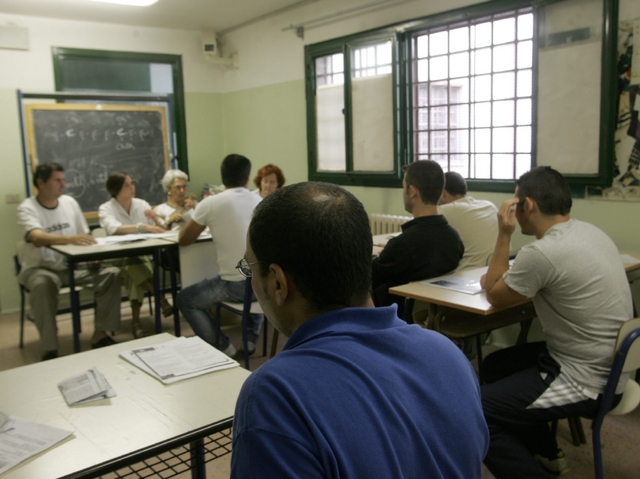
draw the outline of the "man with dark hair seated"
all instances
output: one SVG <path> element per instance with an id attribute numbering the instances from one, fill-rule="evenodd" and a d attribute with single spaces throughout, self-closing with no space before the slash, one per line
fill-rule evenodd
<path id="1" fill-rule="evenodd" d="M 492 202 L 484 200 L 478 200 L 468 195 L 466 181 L 459 173 L 450 171 L 445 174 L 445 187 L 439 202 L 438 212 L 444 215 L 451 226 L 456 229 L 464 245 L 464 254 L 457 267 L 457 272 L 486 266 L 495 246 L 497 235 L 497 214 L 498 210 Z"/>
<path id="2" fill-rule="evenodd" d="M 482 388 L 483 407 L 492 437 L 485 463 L 497 479 L 518 477 L 547 478 L 547 471 L 559 474 L 569 471 L 566 459 L 549 427 L 550 420 L 575 416 L 593 417 L 608 377 L 617 334 L 622 323 L 632 317 L 631 293 L 617 248 L 608 236 L 595 226 L 570 218 L 572 202 L 569 186 L 560 173 L 548 167 L 537 167 L 521 176 L 516 182 L 515 198 L 505 201 L 498 212 L 499 235 L 489 268 L 483 282 L 489 302 L 495 306 L 506 308 L 532 297 L 547 342 L 524 344 L 498 351 L 488 356 L 482 365 L 486 383 Z M 536 240 L 522 248 L 509 269 L 509 242 L 517 219 L 523 234 L 536 236 Z M 619 383 L 614 407 L 619 401 L 629 376 L 623 373 Z"/>
<path id="3" fill-rule="evenodd" d="M 455 270 L 464 252 L 464 246 L 456 230 L 450 226 L 444 216 L 438 213 L 437 206 L 442 194 L 445 182 L 442 168 L 434 160 L 417 161 L 406 167 L 403 182 L 403 200 L 406 211 L 412 214 L 414 219 L 402 225 L 402 234 L 390 240 L 378 257 L 373 260 L 372 277 L 373 299 L 376 306 L 386 306 L 394 303 L 398 304 L 398 312 L 401 318 L 404 310 L 404 298 L 388 294 L 388 289 L 394 286 L 443 275 Z"/>
<path id="4" fill-rule="evenodd" d="M 31 310 L 39 332 L 44 352 L 42 360 L 54 359 L 58 356 L 56 313 L 58 306 L 58 294 L 61 287 L 68 285 L 69 273 L 64 256 L 45 246 L 70 244 L 84 246 L 94 245 L 96 241 L 89 233 L 89 228 L 77 200 L 63 193 L 66 187 L 64 169 L 60 164 L 52 162 L 38 164 L 33 173 L 33 184 L 37 189 L 37 194 L 25 199 L 16 209 L 18 224 L 23 231 L 25 243 L 24 254 L 19 280 L 30 292 Z M 75 283 L 79 286 L 91 286 L 95 294 L 96 308 L 94 321 L 95 327 L 90 343 L 94 349 L 116 343 L 107 332 L 120 329 L 120 299 L 121 279 L 119 269 L 102 263 L 93 263 L 74 272 Z"/>
<path id="5" fill-rule="evenodd" d="M 255 210 L 248 233 L 246 254 L 236 268 L 252 280 L 253 289 L 268 319 L 279 332 L 289 337 L 282 351 L 250 376 L 241 389 L 234 417 L 231 478 L 402 478 L 437 477 L 473 479 L 481 477 L 481 462 L 487 447 L 487 431 L 480 407 L 479 390 L 473 369 L 457 348 L 444 336 L 397 319 L 395 306 L 374 309 L 370 293 L 372 239 L 367 215 L 362 204 L 343 188 L 327 183 L 299 183 L 279 189 L 267 196 Z"/>
<path id="6" fill-rule="evenodd" d="M 183 289 L 176 298 L 178 308 L 197 335 L 207 342 L 217 347 L 227 355 L 233 356 L 238 352 L 227 336 L 220 332 L 209 311 L 216 308 L 217 303 L 224 301 L 243 302 L 245 287 L 244 277 L 235 270 L 236 258 L 242 255 L 245 248 L 245 239 L 248 226 L 254 209 L 261 199 L 258 195 L 252 194 L 247 188 L 251 167 L 251 161 L 242 155 L 230 154 L 223 161 L 220 168 L 222 181 L 225 187 L 223 192 L 207 197 L 197 205 L 189 221 L 180 232 L 179 241 L 180 246 L 187 246 L 194 243 L 202 232 L 208 227 L 216 250 L 218 269 L 218 275 L 204 280 Z M 263 320 L 262 315 L 251 315 L 248 326 L 248 354 L 253 353 Z"/>

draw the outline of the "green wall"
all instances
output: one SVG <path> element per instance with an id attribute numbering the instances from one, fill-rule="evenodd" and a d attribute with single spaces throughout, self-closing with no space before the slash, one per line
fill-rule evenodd
<path id="1" fill-rule="evenodd" d="M 252 161 L 253 168 L 252 175 L 265 164 L 272 163 L 281 168 L 288 183 L 307 181 L 306 127 L 304 81 L 290 82 L 225 94 L 223 98 L 224 144 L 225 153 L 239 153 L 245 155 Z M 256 188 L 251 184 L 250 189 Z"/>
<path id="2" fill-rule="evenodd" d="M 282 168 L 289 184 L 308 180 L 304 81 L 300 80 L 224 94 L 186 93 L 187 138 L 188 142 L 191 190 L 199 196 L 204 183 L 220 184 L 219 165 L 224 155 L 234 152 L 244 154 L 252 160 L 255 170 L 266 163 L 274 163 Z M 640 252 L 640 202 L 592 200 L 574 200 L 573 217 L 595 224 L 604 230 L 622 250 Z M 0 143 L 3 147 L 1 159 L 3 170 L 0 185 L 4 194 L 19 193 L 22 200 L 25 194 L 17 103 L 15 90 L 0 89 Z M 7 205 L 3 195 L 0 199 L 0 220 L 4 226 L 0 246 L 7 254 L 0 255 L 0 306 L 2 313 L 19 308 L 19 294 L 14 276 L 12 259 L 16 241 L 20 236 L 15 219 L 15 205 Z M 368 211 L 374 213 L 404 214 L 400 189 L 349 187 L 351 191 L 362 201 Z M 498 206 L 511 195 L 495 193 L 470 193 L 475 197 L 490 200 Z M 518 249 L 533 238 L 522 236 L 519 232 L 514 235 L 512 246 Z"/>
<path id="3" fill-rule="evenodd" d="M 25 197 L 25 182 L 23 168 L 23 159 L 17 97 L 16 89 L 0 89 L 0 163 L 2 167 L 0 178 L 0 223 L 2 227 L 2 233 L 0 237 L 0 251 L 4 251 L 4 254 L 0 254 L 0 311 L 18 310 L 19 306 L 19 291 L 14 270 L 13 257 L 15 253 L 16 241 L 20 239 L 21 234 L 17 226 L 15 212 L 17 205 L 13 204 L 6 204 L 5 194 L 18 194 L 22 201 Z"/>
<path id="4" fill-rule="evenodd" d="M 222 117 L 222 95 L 209 93 L 192 93 L 186 92 L 185 99 L 188 155 L 189 159 L 189 170 L 190 182 L 189 191 L 194 193 L 199 199 L 204 183 L 220 183 L 219 165 L 224 154 L 224 137 Z"/>
<path id="5" fill-rule="evenodd" d="M 283 168 L 288 183 L 307 181 L 306 122 L 304 98 L 304 81 L 302 80 L 235 92 L 223 95 L 224 149 L 226 153 L 237 152 L 245 154 L 258 166 L 271 162 Z M 611 237 L 621 250 L 640 252 L 640 202 L 574 199 L 573 217 L 595 224 L 602 229 Z M 363 203 L 369 212 L 405 215 L 400 189 L 388 188 L 348 187 Z M 493 201 L 498 207 L 511 194 L 471 192 L 472 196 Z M 512 247 L 517 249 L 533 239 L 518 233 L 513 236 Z"/>

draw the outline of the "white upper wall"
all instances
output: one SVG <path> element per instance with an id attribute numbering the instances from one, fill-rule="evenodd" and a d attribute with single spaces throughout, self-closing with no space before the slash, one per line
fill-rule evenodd
<path id="1" fill-rule="evenodd" d="M 339 0 L 327 0 L 311 3 L 307 6 L 232 32 L 224 36 L 221 43 L 222 51 L 225 56 L 237 51 L 239 69 L 235 71 L 226 71 L 224 77 L 224 92 L 233 91 L 280 83 L 304 78 L 304 46 L 388 25 L 466 6 L 479 2 L 471 0 L 452 0 L 448 2 L 436 2 L 432 0 L 416 0 L 395 2 L 390 7 L 380 7 L 367 13 L 359 13 L 327 20 L 322 25 L 305 27 L 304 40 L 297 37 L 294 30 L 281 31 L 286 27 L 317 19 L 347 9 Z M 364 0 L 362 4 L 373 3 Z"/>
<path id="2" fill-rule="evenodd" d="M 51 47 L 62 47 L 88 49 L 174 54 L 182 56 L 185 91 L 215 93 L 220 92 L 222 87 L 223 68 L 207 63 L 201 51 L 201 32 L 193 31 L 162 29 L 87 22 L 60 20 L 4 14 L 0 13 L 0 25 L 10 25 L 28 28 L 30 47 L 29 51 L 0 49 L 0 88 L 19 89 L 30 92 L 51 91 L 55 90 Z"/>

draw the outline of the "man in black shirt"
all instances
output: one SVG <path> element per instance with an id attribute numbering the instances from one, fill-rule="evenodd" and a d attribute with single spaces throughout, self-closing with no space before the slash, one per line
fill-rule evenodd
<path id="1" fill-rule="evenodd" d="M 373 300 L 376 306 L 385 306 L 398 303 L 398 314 L 401 318 L 404 310 L 404 298 L 389 294 L 388 289 L 394 286 L 443 275 L 453 271 L 457 266 L 464 252 L 464 246 L 456 230 L 450 226 L 444 216 L 437 213 L 437 205 L 444 189 L 445 179 L 443 171 L 439 164 L 430 160 L 416 161 L 404 169 L 403 190 L 403 198 L 406 211 L 412 214 L 414 219 L 402 225 L 402 234 L 390 240 L 378 257 L 373 260 L 372 277 Z"/>

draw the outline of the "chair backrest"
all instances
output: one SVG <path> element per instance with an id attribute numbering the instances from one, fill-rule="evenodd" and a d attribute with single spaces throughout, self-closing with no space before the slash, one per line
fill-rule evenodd
<path id="1" fill-rule="evenodd" d="M 598 409 L 592 423 L 592 433 L 595 473 L 596 479 L 604 478 L 600 437 L 600 431 L 604 418 L 608 413 L 623 414 L 634 410 L 640 402 L 640 387 L 632 378 L 627 381 L 622 399 L 615 409 L 611 410 L 611 406 L 620 376 L 623 372 L 630 372 L 640 367 L 640 323 L 640 317 L 625 322 L 621 327 L 617 339 L 613 363 L 609 377 L 598 406 Z"/>
<path id="2" fill-rule="evenodd" d="M 640 369 L 640 341 L 635 341 L 640 335 L 640 318 L 636 318 L 625 322 L 620 329 L 616 343 L 616 356 L 620 351 L 627 339 L 630 342 L 626 348 L 626 357 L 621 372 L 631 372 Z"/>
<path id="3" fill-rule="evenodd" d="M 25 252 L 26 242 L 23 240 L 18 240 L 16 243 L 16 253 L 15 258 L 18 268 L 23 262 Z M 19 268 L 18 271 L 17 271 L 19 274 Z"/>

